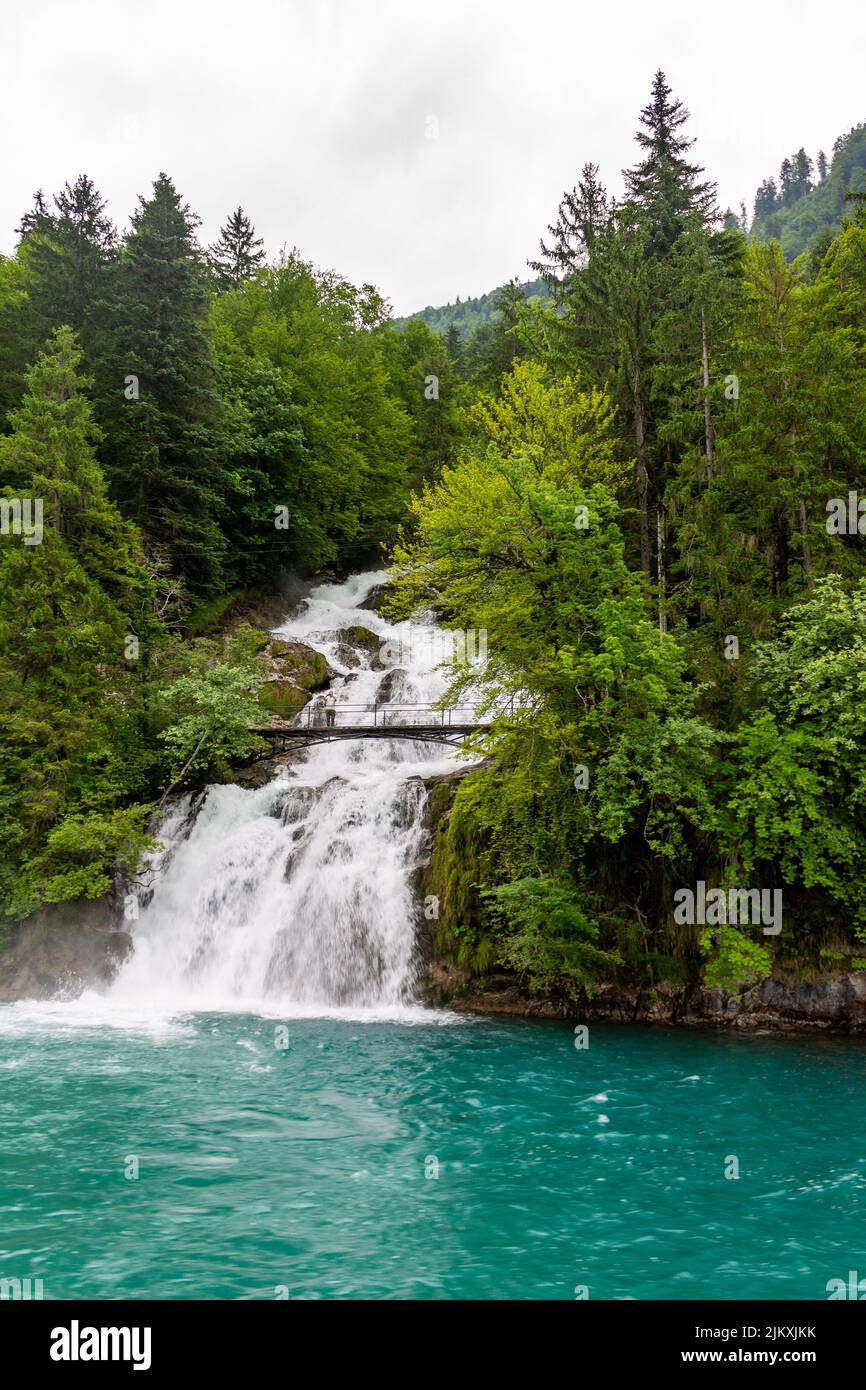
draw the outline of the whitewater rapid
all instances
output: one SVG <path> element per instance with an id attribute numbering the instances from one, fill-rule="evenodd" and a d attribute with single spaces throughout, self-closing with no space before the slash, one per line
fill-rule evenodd
<path id="1" fill-rule="evenodd" d="M 423 816 L 427 793 L 422 778 L 454 769 L 458 755 L 446 747 L 417 741 L 356 739 L 315 745 L 260 790 L 222 784 L 179 800 L 158 832 L 165 849 L 153 862 L 153 884 L 132 927 L 133 949 L 105 999 L 113 1010 L 166 1013 L 223 1010 L 296 1015 L 349 1014 L 353 1016 L 400 1017 L 412 1010 L 417 967 L 417 912 L 411 878 L 424 838 Z M 411 640 L 362 603 L 388 576 L 378 571 L 355 576 L 343 584 L 318 586 L 275 635 L 305 642 L 323 654 L 337 674 L 332 682 L 339 724 L 344 705 L 364 707 L 342 717 L 347 723 L 372 723 L 376 701 L 428 704 L 443 695 L 446 680 L 434 623 L 412 623 Z M 378 653 L 346 642 L 339 634 L 360 626 L 377 635 L 390 660 L 396 653 L 402 665 L 381 669 Z"/>

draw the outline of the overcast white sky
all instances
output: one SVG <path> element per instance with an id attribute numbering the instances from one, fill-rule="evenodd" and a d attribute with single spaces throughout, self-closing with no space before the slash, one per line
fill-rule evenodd
<path id="1" fill-rule="evenodd" d="M 400 313 L 484 292 L 525 269 L 565 187 L 573 185 L 584 161 L 597 161 L 609 187 L 620 189 L 620 169 L 634 160 L 633 131 L 658 66 L 691 112 L 696 155 L 719 184 L 721 205 L 751 204 L 756 184 L 802 143 L 812 155 L 866 117 L 866 6 L 853 0 L 729 0 L 716 6 L 689 0 L 522 0 L 131 0 L 22 0 L 0 0 L 0 119 L 6 155 L 0 189 L 0 251 L 12 251 L 15 226 L 38 186 L 51 193 L 83 171 L 94 177 L 120 227 L 160 169 L 167 171 L 203 220 L 202 239 L 213 240 L 228 210 L 242 202 L 273 255 L 287 242 L 317 264 L 378 285 Z"/>

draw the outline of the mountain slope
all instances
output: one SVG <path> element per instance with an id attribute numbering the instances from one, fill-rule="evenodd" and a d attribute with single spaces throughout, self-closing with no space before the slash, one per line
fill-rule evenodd
<path id="1" fill-rule="evenodd" d="M 866 124 L 860 124 L 835 142 L 831 166 L 822 181 L 796 196 L 785 195 L 782 187 L 777 188 L 775 180 L 767 180 L 758 191 L 751 234 L 761 241 L 779 240 L 789 261 L 812 246 L 824 232 L 837 230 L 844 214 L 846 192 L 866 192 Z M 793 162 L 785 160 L 778 183 L 785 185 L 785 174 Z"/>
<path id="2" fill-rule="evenodd" d="M 420 318 L 435 332 L 444 336 L 453 324 L 460 338 L 468 338 L 474 329 L 484 323 L 493 321 L 497 317 L 496 301 L 502 287 L 498 287 L 484 295 L 436 307 L 429 306 L 415 314 L 396 319 L 396 326 L 402 327 L 412 318 Z M 535 296 L 546 297 L 547 292 L 543 279 L 538 279 L 522 283 L 519 287 L 524 299 L 529 299 Z"/>

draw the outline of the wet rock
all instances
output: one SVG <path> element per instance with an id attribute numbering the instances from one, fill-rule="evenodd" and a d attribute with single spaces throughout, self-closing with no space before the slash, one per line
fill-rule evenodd
<path id="1" fill-rule="evenodd" d="M 265 710 L 281 719 L 290 719 L 305 706 L 309 698 L 309 693 L 290 680 L 271 680 L 262 683 L 260 693 L 261 703 Z"/>
<path id="2" fill-rule="evenodd" d="M 122 909 L 117 898 L 112 895 L 103 899 L 43 908 L 26 922 L 13 929 L 0 951 L 0 1001 L 7 1002 L 23 999 L 45 999 L 57 996 L 76 997 L 88 989 L 104 989 L 112 980 L 132 947 L 131 937 L 122 927 Z"/>
<path id="3" fill-rule="evenodd" d="M 231 599 L 217 617 L 213 625 L 230 632 L 243 625 L 250 625 L 261 629 L 266 636 L 273 629 L 286 622 L 290 615 L 297 611 L 314 585 L 318 581 L 281 571 L 268 586 L 255 590 L 247 590 Z"/>
<path id="4" fill-rule="evenodd" d="M 391 595 L 393 586 L 386 582 L 375 586 L 358 606 L 361 609 L 375 612 L 381 614 L 384 605 Z"/>
<path id="5" fill-rule="evenodd" d="M 392 702 L 401 703 L 410 703 L 415 696 L 415 689 L 407 672 L 402 668 L 397 667 L 387 671 L 380 682 L 376 694 L 376 701 L 381 704 Z"/>
<path id="6" fill-rule="evenodd" d="M 663 983 L 648 991 L 615 985 L 603 986 L 590 998 L 578 1003 L 558 996 L 533 993 L 524 988 L 516 976 L 500 970 L 476 977 L 452 961 L 435 956 L 435 951 L 428 959 L 419 987 L 419 996 L 427 1003 L 482 1013 L 559 1018 L 585 1022 L 597 1021 L 673 1025 L 716 1025 L 747 1031 L 794 1031 L 866 1035 L 866 972 L 855 971 L 820 982 L 805 984 L 773 977 L 731 994 L 716 990 Z"/>
<path id="7" fill-rule="evenodd" d="M 336 655 L 341 664 L 353 668 L 366 668 L 375 671 L 386 670 L 386 664 L 381 660 L 380 652 L 383 645 L 383 637 L 360 625 L 354 627 L 342 629 L 337 632 L 338 645 Z"/>
<path id="8" fill-rule="evenodd" d="M 236 768 L 233 773 L 233 781 L 238 785 L 251 789 L 257 789 L 270 783 L 293 765 L 304 761 L 303 751 L 299 750 L 295 752 L 279 752 Z"/>
<path id="9" fill-rule="evenodd" d="M 264 709 L 277 719 L 291 720 L 308 702 L 312 694 L 326 686 L 336 675 L 322 654 L 303 642 L 269 637 L 260 655 L 262 671 L 261 699 Z"/>
<path id="10" fill-rule="evenodd" d="M 330 667 L 323 654 L 301 641 L 274 638 L 270 640 L 268 653 L 271 664 L 282 678 L 291 680 L 307 692 L 313 692 L 323 688 L 337 675 Z"/>

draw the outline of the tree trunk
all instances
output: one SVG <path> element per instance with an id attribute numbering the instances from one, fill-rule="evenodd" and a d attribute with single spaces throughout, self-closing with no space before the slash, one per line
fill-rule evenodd
<path id="1" fill-rule="evenodd" d="M 188 771 L 201 748 L 207 736 L 207 729 L 202 734 L 193 752 L 181 771 L 165 791 L 156 809 L 156 814 L 160 813 L 169 795 L 181 782 L 187 771 Z"/>
<path id="2" fill-rule="evenodd" d="M 801 497 L 798 504 L 799 510 L 800 527 L 803 537 L 803 564 L 804 570 L 807 575 L 811 575 L 812 565 L 812 555 L 811 548 L 808 537 L 808 521 L 805 500 Z"/>
<path id="3" fill-rule="evenodd" d="M 707 482 L 712 483 L 714 474 L 714 447 L 713 425 L 710 402 L 709 389 L 710 382 L 709 375 L 709 359 L 705 309 L 702 303 L 700 308 L 701 326 L 703 388 Z"/>
<path id="4" fill-rule="evenodd" d="M 635 365 L 633 377 L 633 404 L 636 451 L 637 490 L 639 510 L 641 568 L 645 574 L 651 575 L 651 563 L 649 533 L 649 477 L 646 465 L 645 448 L 645 423 L 643 407 L 640 392 L 640 367 Z"/>

